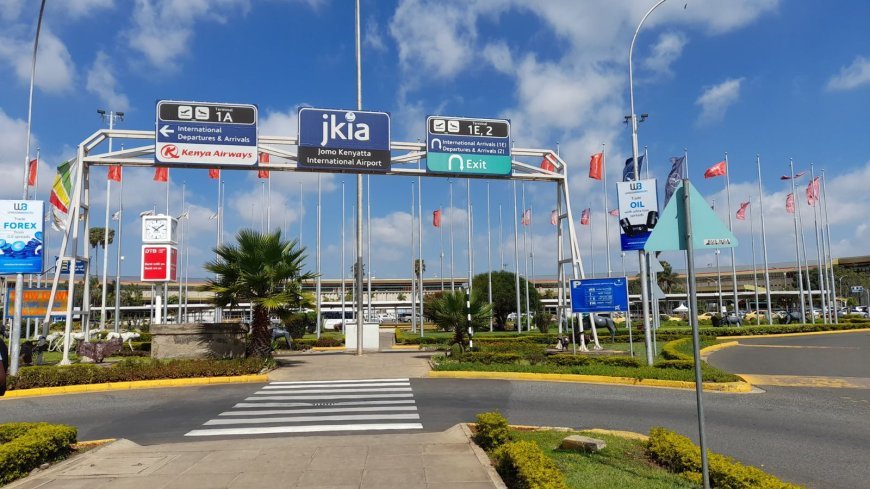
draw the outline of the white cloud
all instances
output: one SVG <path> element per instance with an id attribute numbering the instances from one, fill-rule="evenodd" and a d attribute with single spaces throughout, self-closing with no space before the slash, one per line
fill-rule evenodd
<path id="1" fill-rule="evenodd" d="M 696 101 L 695 103 L 701 107 L 701 113 L 698 119 L 699 124 L 707 124 L 717 122 L 724 118 L 726 111 L 739 100 L 741 86 L 744 78 L 738 78 L 736 79 L 728 79 L 719 84 L 706 88 Z"/>
<path id="2" fill-rule="evenodd" d="M 114 7 L 114 0 L 65 0 L 56 6 L 63 10 L 65 15 L 74 20 L 93 15 L 97 10 L 110 8 Z"/>
<path id="3" fill-rule="evenodd" d="M 21 12 L 24 4 L 24 0 L 0 0 L 0 19 L 8 21 L 17 19 Z"/>
<path id="4" fill-rule="evenodd" d="M 40 37 L 39 47 L 37 56 L 35 84 L 39 89 L 54 93 L 63 92 L 71 88 L 75 77 L 75 68 L 71 56 L 64 43 L 48 29 L 43 27 Z M 29 84 L 31 72 L 33 44 L 31 40 L 25 41 L 8 37 L 0 36 L 0 61 L 4 61 L 11 65 L 22 84 Z"/>
<path id="5" fill-rule="evenodd" d="M 505 73 L 511 73 L 514 68 L 513 58 L 509 48 L 505 42 L 498 42 L 485 45 L 483 52 L 483 57 L 498 71 Z"/>
<path id="6" fill-rule="evenodd" d="M 377 21 L 374 17 L 370 17 L 366 22 L 364 35 L 363 36 L 363 45 L 375 51 L 386 51 L 386 45 L 380 30 L 380 27 Z"/>
<path id="7" fill-rule="evenodd" d="M 688 39 L 682 33 L 676 32 L 664 32 L 660 36 L 657 42 L 652 48 L 650 56 L 644 60 L 643 65 L 649 69 L 660 75 L 671 75 L 670 65 L 680 57 Z"/>
<path id="8" fill-rule="evenodd" d="M 126 95 L 119 92 L 117 85 L 117 81 L 113 73 L 111 63 L 105 52 L 99 51 L 87 75 L 86 87 L 88 91 L 98 96 L 103 103 L 109 108 L 116 111 L 125 111 L 129 109 L 129 101 Z"/>
<path id="9" fill-rule="evenodd" d="M 870 60 L 861 56 L 857 56 L 851 65 L 841 68 L 840 72 L 829 80 L 827 86 L 827 90 L 834 91 L 841 90 L 851 90 L 870 83 Z"/>

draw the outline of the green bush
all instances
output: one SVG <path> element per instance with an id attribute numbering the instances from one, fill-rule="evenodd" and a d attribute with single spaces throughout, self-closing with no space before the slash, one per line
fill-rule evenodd
<path id="1" fill-rule="evenodd" d="M 564 475 L 559 469 L 553 460 L 548 457 L 534 441 L 519 441 L 506 444 L 497 449 L 493 455 L 496 462 L 496 469 L 508 487 L 515 489 L 569 489 Z"/>
<path id="2" fill-rule="evenodd" d="M 54 461 L 67 455 L 71 449 L 71 445 L 76 442 L 77 432 L 76 428 L 64 425 L 54 425 L 46 423 L 10 423 L 0 425 L 0 485 L 5 484 L 29 474 L 33 469 L 46 462 Z"/>
<path id="3" fill-rule="evenodd" d="M 647 453 L 650 458 L 672 471 L 680 474 L 694 482 L 700 482 L 701 463 L 700 448 L 692 442 L 688 438 L 663 428 L 652 428 L 647 445 Z M 744 465 L 729 457 L 713 453 L 708 451 L 709 471 L 711 486 L 716 488 L 735 489 L 788 489 L 800 487 L 785 482 L 754 467 Z"/>
<path id="4" fill-rule="evenodd" d="M 173 360 L 163 361 L 147 359 L 127 358 L 109 367 L 104 367 L 91 364 L 78 364 L 67 366 L 38 366 L 21 368 L 17 376 L 8 377 L 8 386 L 9 390 L 113 382 L 163 379 L 201 377 L 234 376 L 259 373 L 265 369 L 274 368 L 275 360 L 254 358 L 231 360 Z"/>
<path id="5" fill-rule="evenodd" d="M 459 349 L 457 344 L 456 353 L 454 353 L 451 346 L 451 357 L 466 362 L 476 362 L 486 364 L 509 364 L 517 362 L 524 359 L 522 355 L 515 353 L 483 352 L 466 352 L 463 354 L 458 351 Z"/>
<path id="6" fill-rule="evenodd" d="M 511 440 L 507 420 L 498 411 L 492 412 L 481 413 L 477 415 L 476 433 L 473 440 L 480 446 L 488 451 L 494 449 Z"/>

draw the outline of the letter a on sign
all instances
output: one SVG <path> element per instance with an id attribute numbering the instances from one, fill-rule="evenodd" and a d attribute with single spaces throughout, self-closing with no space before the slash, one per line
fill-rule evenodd
<path id="1" fill-rule="evenodd" d="M 738 246 L 738 241 L 721 220 L 709 206 L 701 194 L 689 183 L 688 187 L 691 209 L 693 240 L 694 249 L 732 248 Z M 685 220 L 685 205 L 684 196 L 685 189 L 681 183 L 675 191 L 673 196 L 668 202 L 644 247 L 645 251 L 666 251 L 687 250 Z"/>

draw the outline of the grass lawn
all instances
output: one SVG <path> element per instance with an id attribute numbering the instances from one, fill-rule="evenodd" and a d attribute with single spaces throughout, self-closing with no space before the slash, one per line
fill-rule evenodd
<path id="1" fill-rule="evenodd" d="M 553 459 L 566 476 L 569 487 L 573 489 L 598 488 L 627 488 L 650 489 L 692 488 L 697 487 L 688 481 L 660 467 L 647 459 L 643 442 L 614 436 L 580 432 L 570 433 L 546 431 L 521 431 L 511 430 L 514 440 L 526 440 L 535 442 L 540 446 L 546 455 Z M 579 434 L 605 440 L 607 447 L 593 455 L 557 449 L 562 439 L 570 434 Z"/>

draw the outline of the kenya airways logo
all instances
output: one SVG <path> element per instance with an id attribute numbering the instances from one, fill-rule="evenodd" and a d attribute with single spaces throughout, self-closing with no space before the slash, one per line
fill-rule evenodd
<path id="1" fill-rule="evenodd" d="M 165 159 L 176 159 L 180 158 L 177 146 L 170 144 L 162 147 L 161 150 L 161 156 Z"/>

